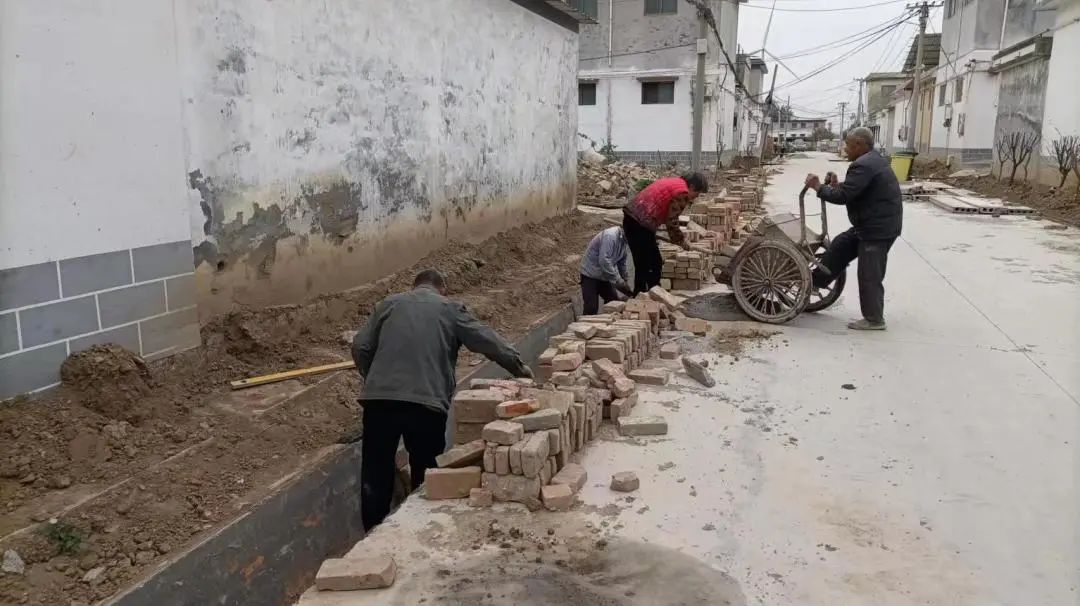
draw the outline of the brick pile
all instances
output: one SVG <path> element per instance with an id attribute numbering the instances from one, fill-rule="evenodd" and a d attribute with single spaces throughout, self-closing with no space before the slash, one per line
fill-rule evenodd
<path id="1" fill-rule="evenodd" d="M 473 506 L 487 506 L 496 501 L 519 502 L 534 510 L 543 507 L 553 510 L 569 509 L 586 478 L 586 471 L 569 459 L 595 438 L 604 419 L 611 419 L 625 435 L 659 435 L 667 432 L 666 422 L 660 417 L 634 417 L 629 414 L 637 402 L 637 384 L 663 385 L 668 382 L 670 370 L 640 368 L 646 358 L 660 352 L 658 333 L 689 320 L 675 309 L 682 301 L 659 287 L 630 301 L 606 303 L 601 314 L 580 317 L 563 332 L 550 338 L 548 348 L 540 356 L 535 380 L 517 379 L 498 380 L 474 379 L 467 390 L 459 391 L 453 399 L 454 446 L 437 459 L 438 468 L 428 470 L 424 481 L 428 499 L 468 499 Z"/>
<path id="2" fill-rule="evenodd" d="M 708 255 L 699 251 L 680 251 L 671 258 L 665 259 L 661 273 L 661 287 L 666 289 L 683 290 L 699 290 L 701 286 L 711 275 L 711 263 Z"/>

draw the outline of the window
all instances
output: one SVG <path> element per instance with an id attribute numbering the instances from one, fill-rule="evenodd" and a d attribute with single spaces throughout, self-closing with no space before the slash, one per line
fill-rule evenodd
<path id="1" fill-rule="evenodd" d="M 569 3 L 572 7 L 580 11 L 593 19 L 597 19 L 598 15 L 597 0 L 570 0 Z"/>
<path id="2" fill-rule="evenodd" d="M 579 102 L 578 104 L 582 106 L 589 106 L 596 105 L 596 82 L 579 82 L 578 87 Z"/>
<path id="3" fill-rule="evenodd" d="M 645 0 L 644 13 L 646 15 L 652 15 L 677 14 L 677 0 Z"/>
<path id="4" fill-rule="evenodd" d="M 944 83 L 939 86 L 938 102 L 938 106 L 944 106 L 946 101 L 947 89 L 947 83 Z"/>
<path id="5" fill-rule="evenodd" d="M 945 0 L 945 17 L 950 18 L 955 15 L 956 9 L 956 0 Z"/>
<path id="6" fill-rule="evenodd" d="M 661 81 L 659 82 L 642 82 L 642 104 L 674 104 L 674 81 Z"/>
<path id="7" fill-rule="evenodd" d="M 881 95 L 886 98 L 891 98 L 896 89 L 896 85 L 882 85 L 880 91 L 881 89 Z"/>
<path id="8" fill-rule="evenodd" d="M 954 102 L 961 102 L 963 99 L 963 90 L 964 76 L 958 76 L 954 81 Z"/>

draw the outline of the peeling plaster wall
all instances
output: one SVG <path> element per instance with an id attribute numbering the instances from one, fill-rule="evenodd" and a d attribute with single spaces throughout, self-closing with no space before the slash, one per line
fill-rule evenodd
<path id="1" fill-rule="evenodd" d="M 410 264 L 450 239 L 481 239 L 511 226 L 570 210 L 575 192 L 575 162 L 577 34 L 506 0 L 361 0 L 315 3 L 305 0 L 194 0 L 177 4 L 191 224 L 200 290 L 200 312 L 205 315 L 239 304 L 276 304 L 355 286 Z"/>
<path id="2" fill-rule="evenodd" d="M 1001 45 L 1002 50 L 1008 48 L 1036 34 L 1044 31 L 1054 26 L 1057 4 L 1056 0 L 1010 0 L 1004 28 L 1004 38 Z M 998 23 L 1000 28 L 1000 19 Z"/>

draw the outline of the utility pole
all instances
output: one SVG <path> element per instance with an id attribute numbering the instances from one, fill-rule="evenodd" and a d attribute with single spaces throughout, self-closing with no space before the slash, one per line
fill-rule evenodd
<path id="1" fill-rule="evenodd" d="M 859 87 L 857 111 L 857 116 L 856 120 L 855 125 L 859 126 L 863 126 L 863 87 L 864 79 L 856 79 L 859 83 Z"/>
<path id="2" fill-rule="evenodd" d="M 705 86 L 705 66 L 707 51 L 707 24 L 704 11 L 699 9 L 698 13 L 699 35 L 696 43 L 697 57 L 696 76 L 693 109 L 693 124 L 691 166 L 692 171 L 698 171 L 701 167 L 702 135 L 703 131 Z"/>
<path id="3" fill-rule="evenodd" d="M 919 32 L 917 36 L 915 64 L 913 71 L 913 78 L 912 95 L 909 101 L 908 127 L 906 141 L 908 152 L 916 152 L 915 143 L 916 131 L 921 93 L 921 73 L 923 65 L 924 45 L 925 32 L 930 8 L 940 4 L 923 1 L 917 4 L 908 4 L 907 9 L 919 9 Z"/>
<path id="4" fill-rule="evenodd" d="M 845 117 L 846 107 L 848 103 L 847 101 L 838 103 L 840 110 L 841 125 L 840 128 L 840 136 L 842 140 L 845 135 L 844 123 Z"/>

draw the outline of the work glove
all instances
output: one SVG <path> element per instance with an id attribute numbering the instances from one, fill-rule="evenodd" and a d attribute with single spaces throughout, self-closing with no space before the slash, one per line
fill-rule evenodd
<path id="1" fill-rule="evenodd" d="M 615 289 L 620 292 L 628 296 L 632 296 L 633 290 L 629 284 L 624 280 L 619 280 L 614 283 Z"/>
<path id="2" fill-rule="evenodd" d="M 526 365 L 522 362 L 519 374 L 521 376 L 518 378 L 524 378 L 533 379 L 534 375 L 533 371 Z"/>

